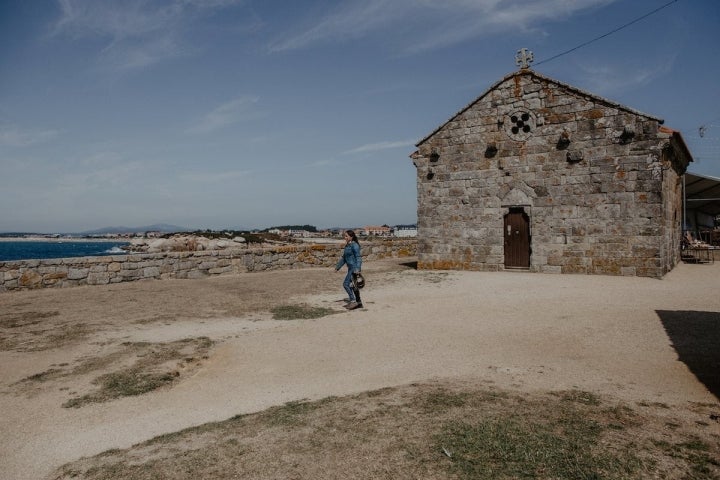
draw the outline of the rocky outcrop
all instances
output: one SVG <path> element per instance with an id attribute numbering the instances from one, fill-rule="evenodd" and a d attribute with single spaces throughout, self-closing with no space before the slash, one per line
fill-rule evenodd
<path id="1" fill-rule="evenodd" d="M 138 253 L 179 252 L 190 251 L 202 251 L 221 250 L 242 248 L 247 245 L 245 238 L 239 236 L 231 239 L 212 239 L 200 236 L 192 235 L 177 234 L 167 238 L 143 238 L 133 239 L 126 248 L 129 252 Z"/>

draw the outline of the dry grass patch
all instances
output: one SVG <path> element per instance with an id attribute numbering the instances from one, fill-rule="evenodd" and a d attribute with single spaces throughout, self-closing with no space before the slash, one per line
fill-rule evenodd
<path id="1" fill-rule="evenodd" d="M 101 375 L 91 382 L 98 387 L 94 392 L 72 398 L 62 405 L 68 408 L 77 408 L 90 403 L 99 403 L 126 396 L 135 396 L 143 394 L 173 383 L 181 376 L 180 370 L 186 369 L 188 365 L 196 364 L 202 359 L 207 358 L 207 353 L 213 342 L 207 336 L 166 343 L 133 342 L 121 344 L 129 351 L 134 352 L 136 359 L 132 365 L 122 369 Z"/>
<path id="2" fill-rule="evenodd" d="M 49 318 L 55 317 L 59 315 L 59 311 L 47 311 L 43 312 L 31 311 L 30 312 L 12 313 L 0 314 L 0 328 L 7 329 L 12 329 L 30 326 L 40 323 Z"/>
<path id="3" fill-rule="evenodd" d="M 8 311 L 0 314 L 0 351 L 14 350 L 19 351 L 39 351 L 59 346 L 85 338 L 88 332 L 86 326 L 75 323 L 60 321 L 60 311 L 53 310 L 49 311 L 32 311 L 16 312 Z"/>
<path id="4" fill-rule="evenodd" d="M 710 428 L 701 429 L 681 415 L 673 420 L 679 425 L 669 433 L 665 427 L 667 411 L 659 416 L 646 406 L 638 410 L 588 392 L 574 391 L 545 394 L 524 394 L 450 383 L 384 389 L 348 397 L 333 397 L 313 402 L 293 402 L 255 414 L 238 416 L 222 422 L 212 423 L 155 438 L 126 450 L 115 450 L 63 466 L 54 474 L 53 479 L 130 480 L 211 478 L 217 480 L 240 478 L 252 479 L 303 478 L 343 479 L 601 479 L 640 479 L 661 478 L 712 479 L 720 476 L 720 447 Z"/>
<path id="5" fill-rule="evenodd" d="M 315 307 L 307 305 L 282 305 L 270 309 L 274 319 L 281 320 L 314 319 L 337 313 L 339 312 L 332 309 L 321 307 Z"/>
<path id="6" fill-rule="evenodd" d="M 196 370 L 207 356 L 213 342 L 206 337 L 184 339 L 166 343 L 126 342 L 102 355 L 93 356 L 82 359 L 73 366 L 67 364 L 53 365 L 47 370 L 27 377 L 14 384 L 19 392 L 31 395 L 47 389 L 47 382 L 56 382 L 66 390 L 73 396 L 62 405 L 68 408 L 77 408 L 90 403 L 106 402 L 120 397 L 140 395 L 177 382 L 183 377 Z M 91 390 L 85 393 L 78 393 L 83 390 Z"/>

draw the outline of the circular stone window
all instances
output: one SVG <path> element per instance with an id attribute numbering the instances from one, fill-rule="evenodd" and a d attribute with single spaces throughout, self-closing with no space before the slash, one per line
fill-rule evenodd
<path id="1" fill-rule="evenodd" d="M 531 112 L 525 111 L 517 111 L 508 115 L 505 120 L 504 125 L 505 133 L 512 139 L 518 141 L 523 141 L 529 138 L 534 132 L 537 125 L 535 116 Z"/>

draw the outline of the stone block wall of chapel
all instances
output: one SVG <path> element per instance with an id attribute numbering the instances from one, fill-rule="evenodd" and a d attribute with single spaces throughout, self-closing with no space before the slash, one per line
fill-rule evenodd
<path id="1" fill-rule="evenodd" d="M 662 163 L 662 147 L 668 143 L 668 135 L 660 132 L 657 120 L 608 105 L 564 87 L 529 76 L 515 76 L 502 83 L 443 127 L 421 144 L 416 158 L 418 195 L 418 259 L 420 268 L 499 270 L 504 269 L 503 218 L 511 205 L 523 206 L 530 219 L 532 252 L 530 270 L 540 272 L 609 274 L 660 277 L 675 263 L 667 257 L 671 246 L 666 240 L 665 226 L 673 217 L 666 212 L 675 208 L 676 198 L 663 199 L 663 182 L 672 182 Z M 530 112 L 532 131 L 519 141 L 508 125 L 510 117 L 516 112 Z"/>

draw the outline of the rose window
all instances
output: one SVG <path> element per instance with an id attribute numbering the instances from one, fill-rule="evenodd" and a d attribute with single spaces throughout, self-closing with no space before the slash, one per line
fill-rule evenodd
<path id="1" fill-rule="evenodd" d="M 525 111 L 517 111 L 507 116 L 505 122 L 505 133 L 512 139 L 518 141 L 524 141 L 532 135 L 536 126 L 536 119 L 532 113 Z"/>

